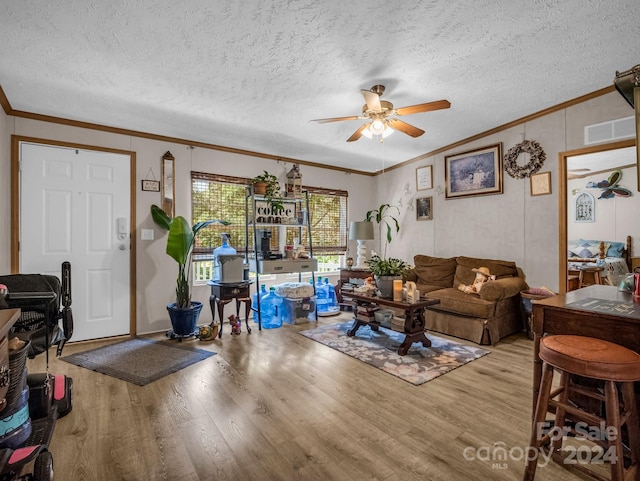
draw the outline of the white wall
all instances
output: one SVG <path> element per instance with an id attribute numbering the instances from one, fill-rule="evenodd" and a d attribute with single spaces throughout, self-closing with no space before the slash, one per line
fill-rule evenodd
<path id="1" fill-rule="evenodd" d="M 160 178 L 160 165 L 163 154 L 169 150 L 175 156 L 176 184 L 176 214 L 191 218 L 191 187 L 190 172 L 194 170 L 235 176 L 252 177 L 266 170 L 283 176 L 292 166 L 265 159 L 201 148 L 191 149 L 185 145 L 86 129 L 8 116 L 0 112 L 0 174 L 0 224 L 6 227 L 0 235 L 0 272 L 10 272 L 10 240 L 9 231 L 11 206 L 9 191 L 10 167 L 10 138 L 12 134 L 136 152 L 136 227 L 137 257 L 136 261 L 137 279 L 137 333 L 144 333 L 169 329 L 170 325 L 165 306 L 174 299 L 174 288 L 177 272 L 176 263 L 165 254 L 165 233 L 156 228 L 149 213 L 151 204 L 160 202 L 160 193 L 140 191 L 140 181 L 148 176 L 151 167 L 156 178 Z M 349 191 L 348 214 L 351 219 L 360 219 L 368 207 L 363 192 L 372 192 L 374 183 L 373 177 L 302 165 L 301 169 L 304 185 L 342 189 Z M 195 286 L 192 299 L 206 303 L 206 319 L 210 319 L 208 304 L 208 286 Z M 140 239 L 140 230 L 144 229 L 155 229 L 155 241 L 144 241 Z M 355 242 L 350 242 L 350 248 L 355 252 Z"/>
<path id="2" fill-rule="evenodd" d="M 640 210 L 640 194 L 636 190 L 637 178 L 637 167 L 622 169 L 622 177 L 618 185 L 632 191 L 632 196 L 627 198 L 617 196 L 607 199 L 598 199 L 603 189 L 599 188 L 587 188 L 586 183 L 591 182 L 598 182 L 607 179 L 611 172 L 607 172 L 588 176 L 578 179 L 572 179 L 568 181 L 567 198 L 567 237 L 568 241 L 581 239 L 626 242 L 626 236 L 631 235 L 636 241 L 640 238 L 640 224 L 635 220 Z M 595 202 L 594 222 L 575 222 L 575 201 L 580 192 L 587 192 L 594 196 Z M 639 252 L 633 249 L 637 247 L 637 241 L 631 250 L 633 254 Z M 573 194 L 574 189 L 577 193 Z"/>
<path id="3" fill-rule="evenodd" d="M 559 285 L 558 264 L 558 153 L 584 147 L 584 126 L 632 115 L 632 109 L 616 91 L 596 98 L 527 122 L 437 155 L 417 161 L 387 172 L 377 177 L 377 202 L 402 203 L 403 212 L 401 218 L 402 235 L 389 246 L 388 255 L 411 261 L 416 253 L 446 257 L 464 255 L 515 261 L 523 270 L 531 287 L 545 285 L 557 291 Z M 501 142 L 504 153 L 524 139 L 538 141 L 546 154 L 546 160 L 540 172 L 551 171 L 553 194 L 531 197 L 529 179 L 514 179 L 504 172 L 504 194 L 452 199 L 445 199 L 445 156 Z M 415 214 L 415 197 L 433 196 L 433 221 L 417 221 Z M 416 191 L 415 168 L 433 164 L 433 190 Z M 521 155 L 518 160 L 519 166 L 529 161 L 529 156 Z"/>
<path id="4" fill-rule="evenodd" d="M 512 260 L 522 267 L 531 286 L 545 285 L 558 290 L 558 153 L 583 147 L 583 126 L 629 116 L 633 111 L 616 91 L 536 119 L 444 153 L 413 162 L 373 178 L 302 165 L 303 182 L 308 185 L 342 188 L 349 191 L 349 219 L 361 220 L 366 212 L 385 202 L 401 205 L 401 232 L 388 247 L 387 254 L 411 262 L 415 254 L 446 256 L 466 255 Z M 192 169 L 249 177 L 266 169 L 282 174 L 291 167 L 268 160 L 198 148 L 191 150 L 184 145 L 11 117 L 0 112 L 0 226 L 0 271 L 8 273 L 10 266 L 10 135 L 15 134 L 134 151 L 137 155 L 137 187 L 151 166 L 158 177 L 161 157 L 169 149 L 176 158 L 176 181 L 177 213 L 190 218 L 190 173 Z M 552 195 L 531 197 L 529 190 L 529 179 L 516 180 L 504 173 L 504 194 L 446 200 L 444 194 L 444 156 L 502 141 L 504 152 L 524 139 L 539 141 L 548 158 L 540 171 L 552 171 Z M 158 194 L 138 190 L 136 207 L 138 248 L 136 263 L 138 278 L 137 307 L 139 333 L 167 329 L 170 325 L 163 306 L 173 297 L 174 264 L 164 255 L 164 241 L 140 241 L 140 228 L 155 228 L 149 214 L 150 204 L 159 202 Z M 433 164 L 434 189 L 416 192 L 415 168 Z M 415 196 L 433 196 L 433 221 L 416 221 Z M 203 287 L 194 290 L 194 300 L 206 300 L 209 292 Z M 378 240 L 367 243 L 369 249 L 382 250 Z M 355 254 L 355 243 L 350 241 L 350 254 Z M 156 229 L 156 238 L 162 235 Z"/>

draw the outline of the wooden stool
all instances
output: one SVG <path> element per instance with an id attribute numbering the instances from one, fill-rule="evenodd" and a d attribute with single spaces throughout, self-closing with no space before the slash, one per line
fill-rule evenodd
<path id="1" fill-rule="evenodd" d="M 587 285 L 593 285 L 585 283 L 585 273 L 590 274 L 593 280 L 593 284 L 597 285 L 602 284 L 601 272 L 604 271 L 604 267 L 580 267 L 579 272 L 578 288 L 584 287 Z M 591 280 L 588 275 L 586 280 Z"/>
<path id="2" fill-rule="evenodd" d="M 539 355 L 544 364 L 538 399 L 533 422 L 529 452 L 539 454 L 544 446 L 551 445 L 553 461 L 562 464 L 565 460 L 559 455 L 562 448 L 562 434 L 571 432 L 582 439 L 588 439 L 604 446 L 606 459 L 610 460 L 611 481 L 640 479 L 639 465 L 640 457 L 640 427 L 633 383 L 640 380 L 640 354 L 613 343 L 594 338 L 569 335 L 554 335 L 541 338 Z M 570 394 L 578 394 L 594 398 L 605 403 L 606 420 L 601 418 L 578 407 L 569 400 Z M 604 396 L 598 392 L 572 383 L 572 375 L 604 381 Z M 622 439 L 622 427 L 625 423 L 628 431 L 631 464 L 625 473 Z M 534 481 L 539 456 L 528 456 L 523 480 Z M 556 412 L 554 426 L 548 433 L 542 434 L 547 412 L 553 406 Z M 578 462 L 571 466 L 600 480 L 604 478 Z M 561 374 L 559 387 L 552 392 L 554 368 L 558 369 Z M 616 383 L 620 383 L 624 409 L 621 414 Z M 565 425 L 565 416 L 584 424 L 569 427 Z M 606 425 L 604 432 L 598 430 L 602 425 Z M 591 436 L 586 433 L 597 433 Z"/>

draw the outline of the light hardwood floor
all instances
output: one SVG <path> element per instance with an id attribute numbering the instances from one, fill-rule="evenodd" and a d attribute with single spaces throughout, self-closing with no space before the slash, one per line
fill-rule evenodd
<path id="1" fill-rule="evenodd" d="M 261 331 L 231 337 L 227 330 L 222 339 L 211 342 L 183 341 L 200 348 L 216 351 L 216 355 L 141 388 L 52 358 L 49 371 L 74 378 L 74 410 L 58 421 L 50 448 L 54 457 L 55 479 L 68 481 L 97 480 L 296 480 L 339 481 L 360 480 L 521 480 L 524 460 L 466 460 L 464 454 L 489 455 L 502 446 L 517 456 L 527 447 L 530 425 L 532 342 L 523 335 L 513 335 L 490 349 L 491 354 L 417 387 L 296 333 L 316 326 L 312 323 Z M 538 470 L 537 480 L 581 480 L 554 463 Z M 64 355 L 106 344 L 100 343 L 67 344 Z M 27 362 L 30 373 L 44 370 L 44 354 Z M 319 325 L 350 319 L 345 312 L 338 317 L 320 319 Z"/>

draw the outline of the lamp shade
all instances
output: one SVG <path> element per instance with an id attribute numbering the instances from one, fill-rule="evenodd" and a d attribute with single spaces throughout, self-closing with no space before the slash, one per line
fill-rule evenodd
<path id="1" fill-rule="evenodd" d="M 350 223 L 349 236 L 349 240 L 370 240 L 374 239 L 374 231 L 372 222 L 360 221 L 353 221 Z"/>

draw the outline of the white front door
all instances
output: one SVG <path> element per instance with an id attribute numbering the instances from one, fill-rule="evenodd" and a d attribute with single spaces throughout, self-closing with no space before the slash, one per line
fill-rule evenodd
<path id="1" fill-rule="evenodd" d="M 130 330 L 130 171 L 130 155 L 20 142 L 20 272 L 53 274 L 59 277 L 62 261 L 71 262 L 71 285 L 74 332 L 71 341 L 76 341 L 129 334 Z"/>

